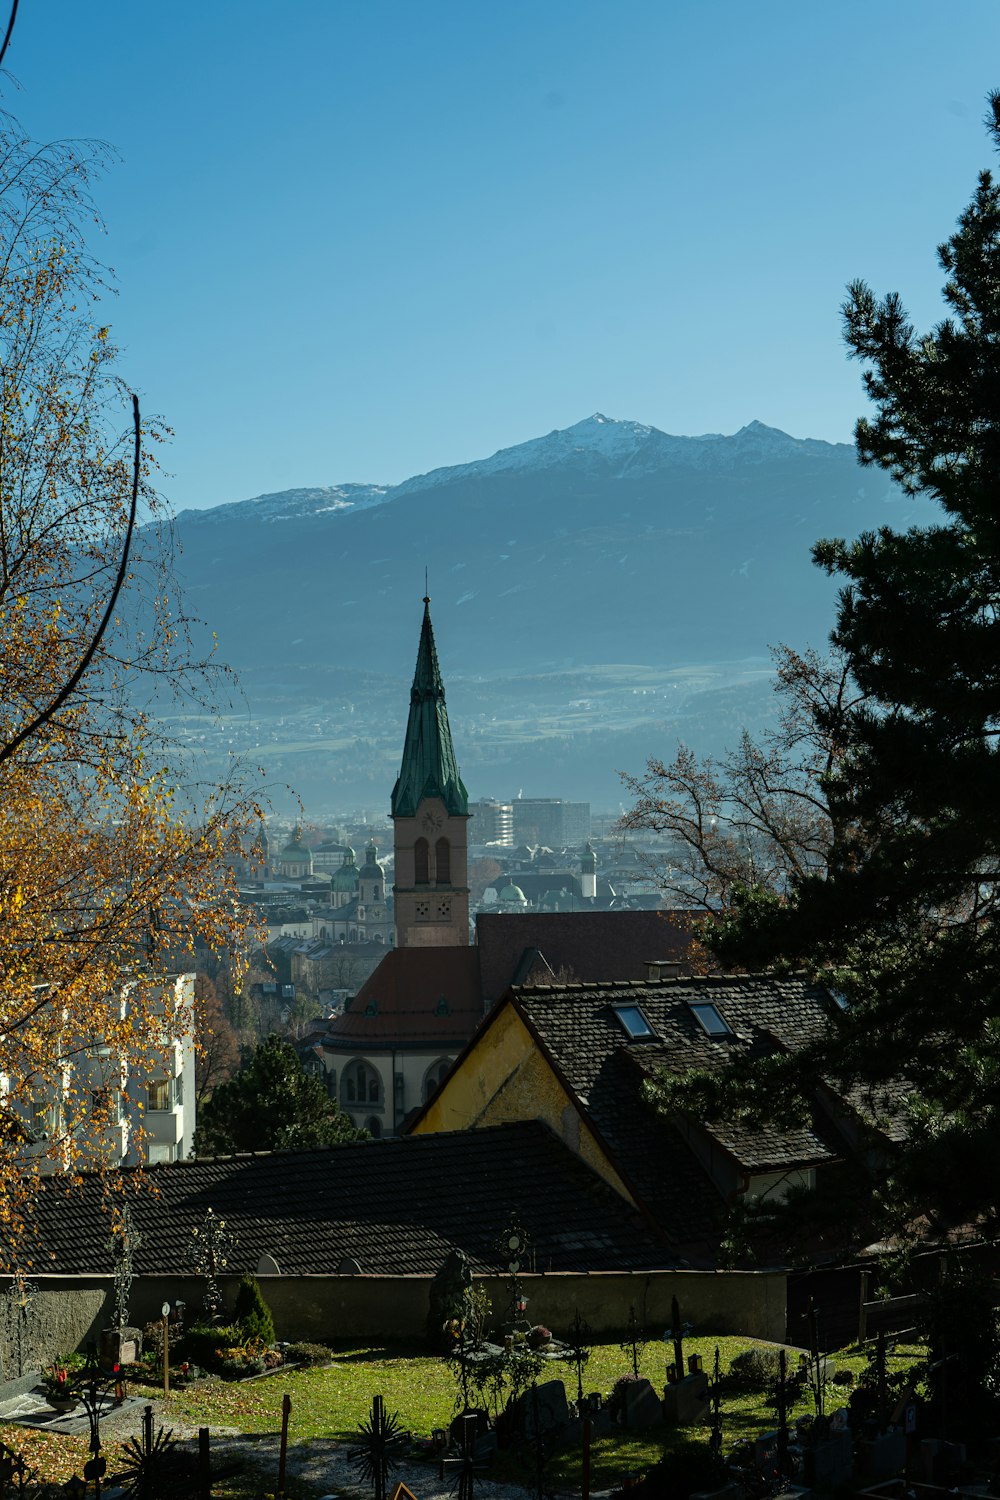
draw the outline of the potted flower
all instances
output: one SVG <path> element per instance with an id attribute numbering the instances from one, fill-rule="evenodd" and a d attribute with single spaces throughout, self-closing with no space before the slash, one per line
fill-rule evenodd
<path id="1" fill-rule="evenodd" d="M 67 1411 L 77 1404 L 77 1397 L 71 1386 L 69 1374 L 65 1364 L 58 1361 L 49 1366 L 42 1374 L 41 1385 L 48 1403 L 57 1411 Z"/>

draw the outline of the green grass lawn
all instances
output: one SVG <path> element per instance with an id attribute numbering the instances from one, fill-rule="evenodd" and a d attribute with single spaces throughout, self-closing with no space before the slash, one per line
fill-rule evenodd
<path id="1" fill-rule="evenodd" d="M 435 1427 L 446 1427 L 456 1409 L 457 1386 L 449 1364 L 412 1349 L 366 1346 L 337 1349 L 331 1368 L 291 1370 L 251 1382 L 201 1381 L 171 1395 L 170 1410 L 174 1420 L 194 1427 L 233 1428 L 244 1434 L 273 1434 L 279 1431 L 282 1393 L 291 1396 L 290 1442 L 316 1438 L 352 1441 L 378 1392 L 402 1426 L 423 1437 Z M 642 1472 L 678 1443 L 708 1439 L 708 1428 L 677 1429 L 661 1426 L 633 1435 L 620 1430 L 593 1444 L 591 1480 L 594 1489 L 610 1487 L 626 1474 Z M 85 1441 L 42 1435 L 13 1427 L 0 1428 L 0 1438 L 14 1448 L 25 1449 L 46 1478 L 65 1478 L 85 1460 Z M 758 1392 L 726 1396 L 722 1412 L 725 1446 L 774 1426 L 774 1414 Z M 596 1344 L 585 1372 L 584 1390 L 607 1392 L 631 1366 L 619 1344 Z M 685 1354 L 700 1353 L 710 1374 L 716 1345 L 724 1374 L 735 1355 L 756 1345 L 750 1339 L 710 1335 L 685 1340 Z M 554 1454 L 548 1473 L 558 1486 L 571 1491 L 579 1482 L 579 1449 L 573 1448 Z M 669 1348 L 657 1341 L 644 1346 L 639 1371 L 662 1390 Z M 530 1483 L 530 1475 L 515 1457 L 501 1453 L 495 1477 Z M 261 1494 L 259 1480 L 235 1480 L 219 1494 L 235 1497 Z M 859 1374 L 865 1362 L 860 1355 L 844 1353 L 834 1363 Z M 576 1397 L 575 1372 L 558 1363 L 551 1372 L 564 1378 L 570 1398 Z M 843 1404 L 847 1394 L 829 1386 L 827 1407 Z M 899 1350 L 892 1360 L 909 1363 L 918 1351 Z M 319 1493 L 291 1484 L 289 1498 Z M 795 1409 L 795 1414 L 813 1409 L 808 1395 Z M 108 1451 L 109 1470 L 114 1473 L 117 1451 Z M 142 1396 L 144 1388 L 136 1385 L 133 1394 Z"/>

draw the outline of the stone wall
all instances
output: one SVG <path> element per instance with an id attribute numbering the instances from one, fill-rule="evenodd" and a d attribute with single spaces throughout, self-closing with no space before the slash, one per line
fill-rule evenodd
<path id="1" fill-rule="evenodd" d="M 528 1317 L 564 1334 L 578 1310 L 597 1337 L 618 1335 L 625 1329 L 631 1307 L 650 1338 L 658 1338 L 671 1321 L 671 1297 L 677 1296 L 682 1316 L 698 1332 L 736 1333 L 780 1342 L 786 1338 L 786 1276 L 779 1272 L 720 1272 L 660 1271 L 652 1272 L 526 1275 L 523 1279 Z M 428 1312 L 428 1276 L 272 1276 L 260 1277 L 263 1293 L 273 1313 L 278 1338 L 291 1340 L 423 1339 Z M 36 1367 L 80 1347 L 111 1323 L 113 1289 L 111 1277 L 34 1277 L 39 1290 L 31 1311 L 30 1355 Z M 140 1326 L 159 1317 L 163 1302 L 184 1301 L 194 1311 L 200 1304 L 202 1281 L 195 1276 L 146 1276 L 135 1280 L 130 1301 L 130 1318 Z M 503 1319 L 507 1295 L 502 1278 L 483 1278 L 498 1322 Z M 0 1380 L 22 1373 L 0 1328 Z M 232 1307 L 239 1278 L 231 1277 L 222 1282 L 227 1310 Z M 10 1281 L 0 1277 L 0 1297 Z"/>
<path id="2" fill-rule="evenodd" d="M 113 1302 L 110 1278 L 62 1278 L 43 1277 L 32 1280 L 37 1291 L 23 1302 L 9 1297 L 10 1278 L 0 1278 L 0 1384 L 14 1381 L 64 1355 L 84 1347 L 89 1339 L 96 1337 L 108 1321 Z"/>

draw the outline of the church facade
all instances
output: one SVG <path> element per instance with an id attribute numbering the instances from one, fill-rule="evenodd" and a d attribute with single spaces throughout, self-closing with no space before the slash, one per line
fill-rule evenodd
<path id="1" fill-rule="evenodd" d="M 399 775 L 390 797 L 395 843 L 393 899 L 395 945 L 310 1050 L 309 1066 L 323 1072 L 327 1086 L 353 1120 L 376 1136 L 398 1133 L 408 1115 L 430 1097 L 483 1016 L 476 948 L 470 945 L 467 863 L 468 797 L 455 756 L 429 608 L 426 597 Z M 354 884 L 353 852 L 348 851 L 342 872 L 334 873 L 335 899 L 344 903 L 330 911 L 329 919 L 340 923 L 348 913 L 360 921 L 388 911 L 382 870 L 372 846 Z"/>

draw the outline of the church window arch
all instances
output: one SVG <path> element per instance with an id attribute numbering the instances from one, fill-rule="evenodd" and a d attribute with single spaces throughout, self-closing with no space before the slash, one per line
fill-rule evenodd
<path id="1" fill-rule="evenodd" d="M 428 841 L 424 838 L 417 838 L 414 847 L 414 884 L 419 885 L 429 884 L 429 848 Z"/>
<path id="2" fill-rule="evenodd" d="M 452 1059 L 445 1057 L 441 1057 L 431 1064 L 424 1076 L 422 1087 L 422 1097 L 424 1104 L 429 1100 L 451 1068 Z"/>
<path id="3" fill-rule="evenodd" d="M 435 851 L 436 883 L 440 885 L 451 885 L 450 855 L 450 844 L 448 839 L 442 837 L 436 842 Z"/>
<path id="4" fill-rule="evenodd" d="M 374 1106 L 379 1107 L 383 1104 L 383 1094 L 381 1078 L 376 1069 L 362 1059 L 356 1059 L 344 1068 L 341 1077 L 341 1102 L 348 1108 L 366 1106 L 370 1108 Z"/>

